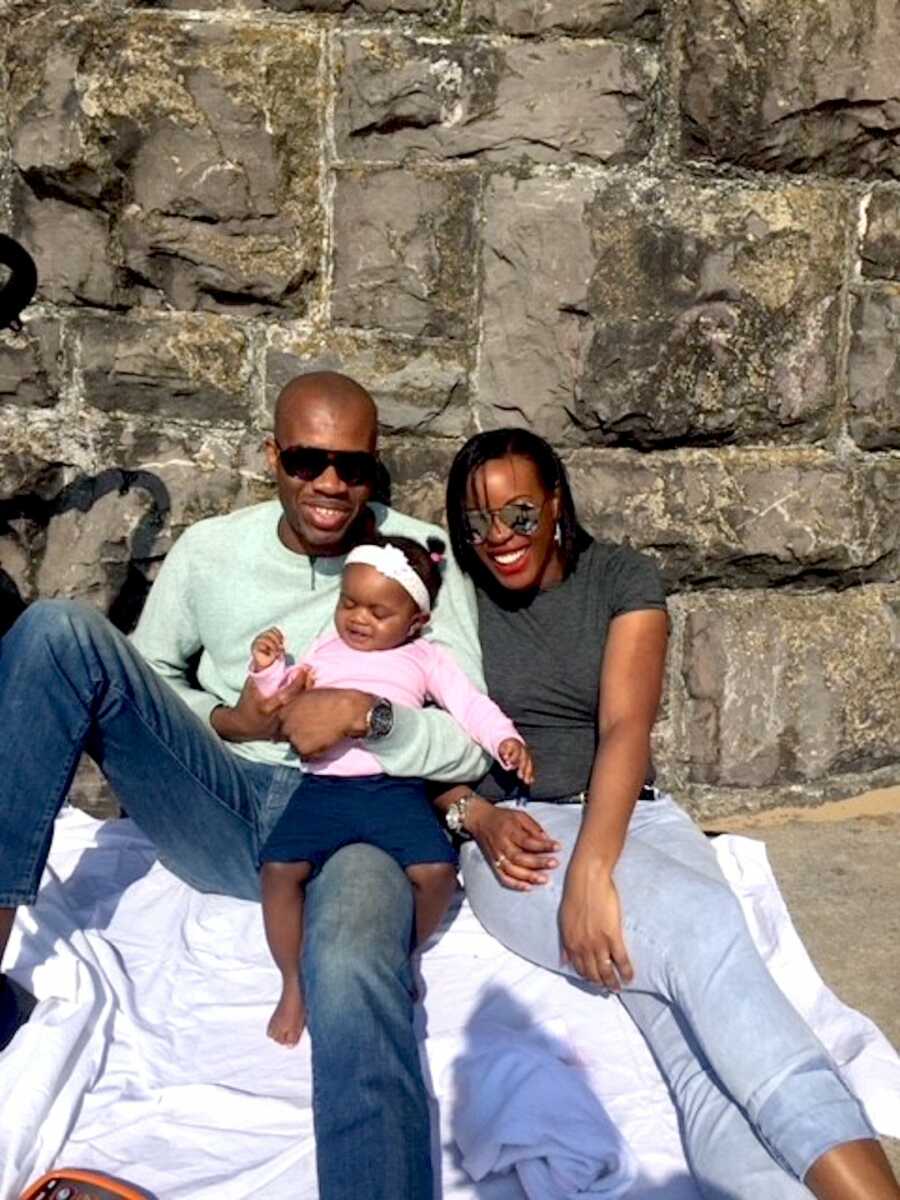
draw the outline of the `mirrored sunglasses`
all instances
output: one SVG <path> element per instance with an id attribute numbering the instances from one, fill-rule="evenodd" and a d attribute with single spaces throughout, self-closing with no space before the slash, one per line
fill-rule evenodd
<path id="1" fill-rule="evenodd" d="M 508 504 L 497 510 L 466 510 L 468 540 L 475 545 L 485 542 L 492 525 L 495 521 L 513 533 L 522 536 L 532 536 L 539 527 L 543 504 L 539 507 L 526 501 Z"/>
<path id="2" fill-rule="evenodd" d="M 377 459 L 374 454 L 362 451 L 342 451 L 296 445 L 283 448 L 275 441 L 282 468 L 290 476 L 308 483 L 322 475 L 329 465 L 333 466 L 340 479 L 348 486 L 372 485 L 375 481 L 377 472 Z"/>

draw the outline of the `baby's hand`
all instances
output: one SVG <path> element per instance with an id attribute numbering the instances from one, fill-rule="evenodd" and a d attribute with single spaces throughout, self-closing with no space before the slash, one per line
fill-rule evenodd
<path id="1" fill-rule="evenodd" d="M 276 626 L 266 630 L 255 638 L 251 645 L 251 656 L 253 671 L 260 671 L 269 667 L 278 658 L 284 656 L 284 638 L 282 633 Z"/>
<path id="2" fill-rule="evenodd" d="M 517 739 L 507 738 L 502 741 L 498 747 L 501 764 L 507 769 L 515 771 L 523 783 L 530 786 L 534 780 L 534 770 L 532 753 L 526 744 Z"/>

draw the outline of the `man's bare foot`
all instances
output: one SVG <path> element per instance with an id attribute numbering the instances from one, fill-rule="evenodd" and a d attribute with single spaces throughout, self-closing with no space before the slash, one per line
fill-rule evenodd
<path id="1" fill-rule="evenodd" d="M 267 1035 L 281 1045 L 292 1046 L 298 1043 L 306 1023 L 305 1016 L 305 1007 L 299 983 L 292 986 L 284 986 L 281 997 L 268 1024 Z"/>

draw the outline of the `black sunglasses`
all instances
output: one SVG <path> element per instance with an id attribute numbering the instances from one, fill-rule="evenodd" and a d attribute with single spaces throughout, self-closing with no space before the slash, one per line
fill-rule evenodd
<path id="1" fill-rule="evenodd" d="M 496 510 L 466 510 L 467 534 L 468 540 L 473 544 L 480 544 L 485 541 L 495 521 L 513 533 L 522 536 L 531 536 L 537 531 L 546 501 L 539 507 L 525 500 L 508 504 Z"/>
<path id="2" fill-rule="evenodd" d="M 346 451 L 296 445 L 282 448 L 275 438 L 275 443 L 283 470 L 290 476 L 307 482 L 317 479 L 331 465 L 345 484 L 351 487 L 374 484 L 377 475 L 378 461 L 374 454 L 362 451 Z"/>

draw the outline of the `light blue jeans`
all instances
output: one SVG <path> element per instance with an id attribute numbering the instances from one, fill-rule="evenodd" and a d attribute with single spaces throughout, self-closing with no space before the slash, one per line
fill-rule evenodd
<path id="1" fill-rule="evenodd" d="M 258 899 L 257 853 L 299 780 L 297 770 L 254 764 L 238 757 L 175 695 L 103 616 L 72 602 L 43 601 L 30 606 L 0 642 L 0 907 L 33 903 L 45 863 L 55 817 L 64 800 L 82 749 L 95 758 L 131 817 L 153 841 L 167 867 L 199 890 Z M 355 845 L 336 853 L 307 889 L 303 970 L 311 1033 L 319 1188 L 323 1200 L 433 1200 L 429 1116 L 413 1028 L 413 984 L 409 961 L 413 915 L 412 892 L 403 871 L 385 854 L 368 845 Z"/>
<path id="2" fill-rule="evenodd" d="M 614 878 L 622 903 L 624 936 L 636 975 L 620 998 L 646 1040 L 672 1092 L 679 1113 L 686 1156 L 701 1192 L 716 1200 L 798 1200 L 812 1195 L 800 1181 L 821 1154 L 843 1142 L 875 1136 L 859 1103 L 840 1079 L 826 1050 L 781 993 L 754 946 L 738 902 L 721 873 L 712 848 L 700 830 L 668 795 L 637 803 Z M 562 966 L 558 916 L 567 864 L 581 825 L 582 805 L 530 803 L 526 811 L 564 846 L 549 883 L 523 894 L 503 887 L 474 842 L 464 845 L 461 862 L 468 901 L 486 929 L 511 950 L 544 967 L 574 975 L 574 969 Z"/>

